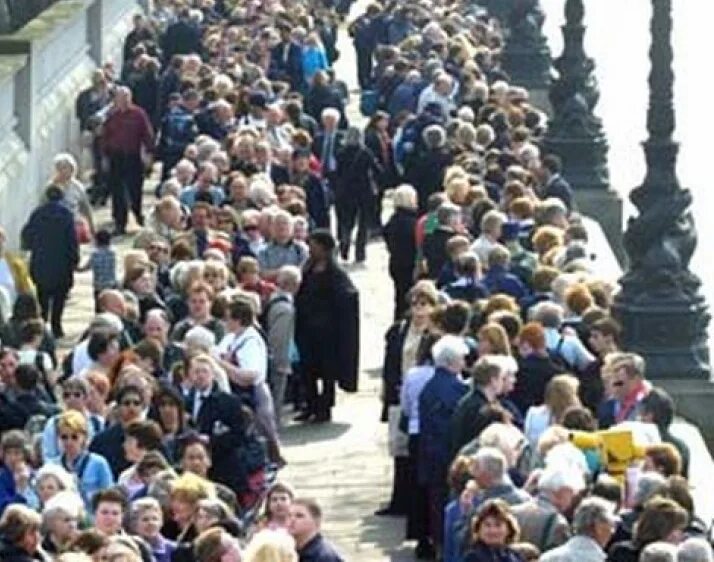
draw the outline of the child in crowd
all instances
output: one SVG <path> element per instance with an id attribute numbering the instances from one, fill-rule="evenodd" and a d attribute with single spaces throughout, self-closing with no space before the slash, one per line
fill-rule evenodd
<path id="1" fill-rule="evenodd" d="M 98 297 L 103 290 L 117 287 L 116 270 L 116 253 L 111 244 L 111 235 L 109 231 L 105 229 L 100 229 L 95 236 L 95 247 L 86 263 L 79 267 L 78 271 L 82 272 L 91 270 L 93 278 L 93 285 L 95 305 L 95 311 L 99 313 L 98 302 Z"/>

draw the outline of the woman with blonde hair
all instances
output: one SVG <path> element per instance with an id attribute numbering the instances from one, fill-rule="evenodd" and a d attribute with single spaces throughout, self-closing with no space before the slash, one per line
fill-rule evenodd
<path id="1" fill-rule="evenodd" d="M 272 530 L 263 530 L 253 536 L 245 551 L 243 560 L 246 562 L 298 562 L 298 556 L 296 551 L 294 539 L 288 533 Z"/>
<path id="2" fill-rule="evenodd" d="M 479 356 L 490 355 L 504 355 L 509 356 L 512 354 L 510 342 L 506 330 L 498 323 L 490 322 L 480 328 L 477 335 Z"/>
<path id="3" fill-rule="evenodd" d="M 566 411 L 573 406 L 581 406 L 578 396 L 579 382 L 573 375 L 561 374 L 552 378 L 546 387 L 544 404 L 530 407 L 526 414 L 524 432 L 530 443 L 535 446 L 547 428 L 553 425 L 560 424 Z"/>

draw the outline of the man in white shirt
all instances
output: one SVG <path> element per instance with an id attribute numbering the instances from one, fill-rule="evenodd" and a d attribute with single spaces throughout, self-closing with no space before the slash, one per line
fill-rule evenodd
<path id="1" fill-rule="evenodd" d="M 501 237 L 503 224 L 506 222 L 507 218 L 503 213 L 495 210 L 490 210 L 482 218 L 480 224 L 481 234 L 474 242 L 471 247 L 471 251 L 477 255 L 481 264 L 487 265 L 490 252 L 498 246 Z"/>

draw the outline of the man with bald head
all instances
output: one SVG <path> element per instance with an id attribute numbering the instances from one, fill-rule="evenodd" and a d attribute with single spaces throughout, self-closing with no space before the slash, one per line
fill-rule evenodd
<path id="1" fill-rule="evenodd" d="M 142 190 L 144 174 L 144 164 L 142 158 L 142 150 L 150 153 L 154 146 L 154 133 L 148 116 L 144 110 L 133 103 L 131 91 L 122 85 L 116 89 L 113 104 L 104 123 L 101 134 L 101 142 L 103 150 L 109 160 L 109 182 L 112 198 L 112 214 L 115 224 L 115 235 L 125 235 L 128 215 L 127 197 L 138 225 L 143 226 L 142 203 Z"/>

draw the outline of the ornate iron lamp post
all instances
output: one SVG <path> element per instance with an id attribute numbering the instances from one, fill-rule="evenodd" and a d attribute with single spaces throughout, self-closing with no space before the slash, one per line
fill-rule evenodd
<path id="1" fill-rule="evenodd" d="M 688 268 L 697 243 L 697 235 L 691 210 L 692 196 L 690 191 L 681 187 L 676 176 L 676 163 L 679 146 L 673 139 L 675 124 L 671 36 L 672 25 L 671 0 L 652 0 L 653 12 L 651 26 L 652 42 L 649 53 L 651 64 L 649 79 L 650 93 L 647 120 L 648 139 L 643 143 L 647 166 L 646 176 L 642 185 L 633 191 L 630 198 L 639 211 L 639 215 L 629 220 L 623 241 L 631 264 L 620 282 L 622 288 L 613 310 L 623 324 L 626 348 L 641 354 L 647 359 L 647 376 L 652 379 L 709 380 L 710 374 L 707 328 L 710 318 L 704 299 L 699 292 L 700 281 Z M 703 385 L 701 393 L 712 393 L 711 385 Z"/>

